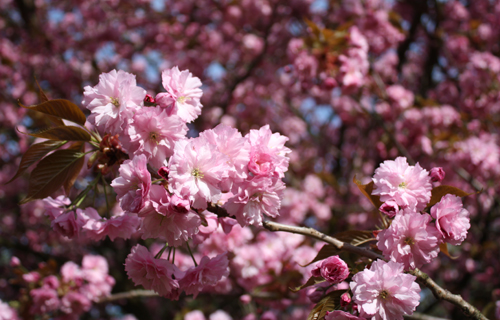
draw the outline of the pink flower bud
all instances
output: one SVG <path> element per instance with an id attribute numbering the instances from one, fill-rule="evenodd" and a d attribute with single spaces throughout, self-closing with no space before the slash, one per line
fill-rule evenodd
<path id="1" fill-rule="evenodd" d="M 341 295 L 340 300 L 341 307 L 345 307 L 351 303 L 351 297 L 349 293 L 347 292 L 345 292 L 345 293 Z"/>
<path id="2" fill-rule="evenodd" d="M 21 263 L 19 259 L 20 258 L 18 258 L 14 256 L 12 258 L 11 256 L 10 265 L 12 267 L 16 267 L 21 265 Z"/>
<path id="3" fill-rule="evenodd" d="M 168 180 L 169 168 L 165 166 L 162 166 L 158 171 L 157 173 L 163 178 L 166 180 Z"/>
<path id="4" fill-rule="evenodd" d="M 435 167 L 430 170 L 430 175 L 432 183 L 433 182 L 440 182 L 444 179 L 445 175 L 445 172 L 442 167 Z"/>
<path id="5" fill-rule="evenodd" d="M 338 85 L 337 81 L 333 78 L 331 77 L 329 77 L 325 79 L 323 83 L 324 88 L 328 90 L 332 89 L 338 86 Z"/>
<path id="6" fill-rule="evenodd" d="M 252 299 L 250 295 L 249 294 L 245 294 L 241 296 L 240 295 L 240 300 L 243 304 L 247 304 L 251 302 Z"/>
<path id="7" fill-rule="evenodd" d="M 146 94 L 145 99 L 144 97 L 144 102 L 149 103 L 154 103 L 155 101 L 155 100 L 150 94 Z"/>
<path id="8" fill-rule="evenodd" d="M 336 284 L 341 282 L 346 279 L 349 275 L 349 269 L 346 263 L 337 255 L 329 257 L 316 265 L 316 268 L 312 270 L 312 275 L 316 277 L 320 276 L 324 278 L 331 283 Z"/>
<path id="9" fill-rule="evenodd" d="M 27 273 L 22 276 L 23 280 L 27 281 L 25 282 L 33 283 L 39 281 L 41 277 L 39 273 L 34 271 L 32 272 Z"/>
<path id="10" fill-rule="evenodd" d="M 394 201 L 392 200 L 388 200 L 380 206 L 379 210 L 383 213 L 392 218 L 393 217 L 394 217 L 399 210 L 398 204 Z"/>

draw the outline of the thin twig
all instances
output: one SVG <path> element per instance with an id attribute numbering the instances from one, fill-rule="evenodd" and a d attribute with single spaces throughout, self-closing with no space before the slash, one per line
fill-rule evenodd
<path id="1" fill-rule="evenodd" d="M 133 291 L 123 292 L 103 297 L 98 300 L 97 303 L 105 303 L 112 302 L 117 300 L 134 298 L 141 297 L 155 297 L 160 296 L 155 292 L 151 290 L 131 290 Z"/>

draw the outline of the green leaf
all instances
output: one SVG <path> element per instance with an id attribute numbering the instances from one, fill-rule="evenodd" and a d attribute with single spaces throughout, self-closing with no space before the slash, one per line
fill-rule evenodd
<path id="1" fill-rule="evenodd" d="M 310 277 L 306 283 L 298 287 L 294 288 L 290 288 L 291 291 L 296 292 L 300 291 L 302 289 L 318 283 L 321 283 L 327 280 L 321 277 L 312 277 L 314 276 Z"/>
<path id="2" fill-rule="evenodd" d="M 308 316 L 307 320 L 323 320 L 328 310 L 329 311 L 333 311 L 340 308 L 340 296 L 348 290 L 337 290 L 328 294 L 319 301 Z"/>
<path id="3" fill-rule="evenodd" d="M 441 198 L 447 194 L 452 194 L 461 197 L 469 196 L 475 193 L 468 193 L 458 188 L 451 186 L 446 185 L 442 185 L 440 186 L 434 187 L 431 192 L 431 197 L 430 201 L 427 206 L 427 208 L 430 208 L 441 200 Z"/>
<path id="4" fill-rule="evenodd" d="M 51 140 L 56 140 L 63 141 L 61 140 L 72 141 L 91 141 L 91 135 L 83 129 L 79 127 L 73 126 L 60 126 L 58 127 L 54 127 L 38 133 L 28 133 L 28 135 L 39 138 L 43 138 Z"/>
<path id="5" fill-rule="evenodd" d="M 19 167 L 16 173 L 13 178 L 11 178 L 8 182 L 4 183 L 7 184 L 13 181 L 26 171 L 30 166 L 38 161 L 42 158 L 48 153 L 60 147 L 66 143 L 66 141 L 45 141 L 40 143 L 34 144 L 30 147 L 22 157 Z"/>
<path id="6" fill-rule="evenodd" d="M 49 100 L 33 106 L 27 107 L 21 104 L 20 105 L 25 108 L 43 113 L 52 116 L 59 118 L 68 120 L 76 123 L 80 125 L 84 125 L 86 121 L 85 115 L 80 109 L 77 105 L 68 100 L 62 99 L 56 99 L 52 100 Z"/>
<path id="7" fill-rule="evenodd" d="M 365 185 L 361 184 L 361 183 L 354 175 L 353 181 L 358 187 L 358 188 L 370 201 L 378 210 L 382 204 L 378 195 L 372 195 L 373 188 L 374 186 L 374 182 L 372 181 L 369 183 Z"/>
<path id="8" fill-rule="evenodd" d="M 376 240 L 376 239 L 373 234 L 373 231 L 363 230 L 348 230 L 350 231 L 346 231 L 335 234 L 333 237 L 345 242 L 349 243 L 355 246 L 358 246 L 367 242 Z"/>
<path id="9" fill-rule="evenodd" d="M 338 255 L 341 251 L 334 246 L 332 245 L 324 245 L 320 250 L 316 256 L 311 262 L 307 264 L 302 266 L 303 267 L 309 266 L 310 265 L 315 262 L 322 260 L 334 255 Z"/>
<path id="10" fill-rule="evenodd" d="M 41 160 L 31 174 L 29 181 L 28 193 L 25 199 L 21 200 L 21 204 L 37 199 L 41 199 L 50 196 L 62 186 L 66 186 L 70 185 L 75 171 L 82 166 L 82 159 L 85 154 L 77 150 L 67 149 L 69 150 L 58 150 L 51 154 Z"/>

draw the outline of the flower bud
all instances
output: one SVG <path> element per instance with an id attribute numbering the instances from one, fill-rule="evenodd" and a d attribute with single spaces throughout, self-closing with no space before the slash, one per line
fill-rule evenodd
<path id="1" fill-rule="evenodd" d="M 349 293 L 347 292 L 345 292 L 345 293 L 341 295 L 340 300 L 341 307 L 345 307 L 351 303 L 351 297 Z"/>
<path id="2" fill-rule="evenodd" d="M 383 213 L 392 218 L 393 217 L 394 217 L 399 210 L 398 204 L 394 201 L 392 200 L 388 200 L 380 206 L 379 210 Z"/>
<path id="3" fill-rule="evenodd" d="M 444 179 L 445 175 L 445 173 L 442 167 L 435 167 L 430 170 L 430 175 L 432 183 L 433 182 L 440 182 Z"/>
<path id="4" fill-rule="evenodd" d="M 346 263 L 337 255 L 329 257 L 316 265 L 316 268 L 312 270 L 312 275 L 316 277 L 321 276 L 329 282 L 335 284 L 339 283 L 346 279 L 349 275 L 349 269 Z"/>

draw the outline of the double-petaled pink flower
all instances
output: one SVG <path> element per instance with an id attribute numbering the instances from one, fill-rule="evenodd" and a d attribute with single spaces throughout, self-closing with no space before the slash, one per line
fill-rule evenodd
<path id="1" fill-rule="evenodd" d="M 404 315 L 411 315 L 419 303 L 420 297 L 419 293 L 420 289 L 419 285 L 415 282 L 416 278 L 415 276 L 403 273 L 403 264 L 392 261 L 387 262 L 378 260 L 372 263 L 371 267 L 355 274 L 350 285 L 353 295 L 353 301 L 358 305 L 361 317 L 370 318 L 373 320 L 402 320 Z"/>

